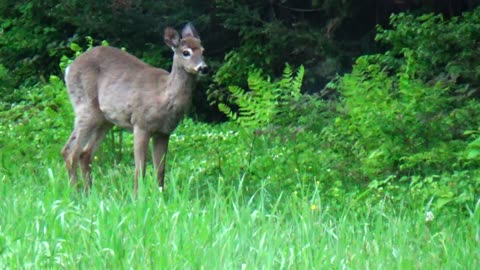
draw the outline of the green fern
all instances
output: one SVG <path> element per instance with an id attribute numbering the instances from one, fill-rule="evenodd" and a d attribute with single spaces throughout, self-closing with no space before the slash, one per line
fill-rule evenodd
<path id="1" fill-rule="evenodd" d="M 249 92 L 237 86 L 230 86 L 228 89 L 232 97 L 232 102 L 238 106 L 238 112 L 234 112 L 231 107 L 223 103 L 218 105 L 220 111 L 226 114 L 232 120 L 243 126 L 250 127 L 260 127 L 275 122 L 277 117 L 284 113 L 288 113 L 290 109 L 289 105 L 300 98 L 302 92 L 300 92 L 304 74 L 304 69 L 301 65 L 295 75 L 291 66 L 287 64 L 284 70 L 282 77 L 279 81 L 272 82 L 270 77 L 264 76 L 261 70 L 255 70 L 249 73 L 247 81 Z"/>
<path id="2" fill-rule="evenodd" d="M 226 105 L 227 104 L 221 103 L 218 106 L 219 110 L 225 114 L 229 118 L 233 120 L 236 120 L 237 118 L 237 114 L 234 112 L 232 112 L 231 108 Z"/>

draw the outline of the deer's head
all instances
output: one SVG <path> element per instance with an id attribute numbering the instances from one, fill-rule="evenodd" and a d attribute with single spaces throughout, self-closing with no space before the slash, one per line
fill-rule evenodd
<path id="1" fill-rule="evenodd" d="M 175 29 L 168 27 L 165 29 L 164 36 L 165 43 L 174 50 L 174 62 L 190 74 L 194 74 L 205 75 L 208 71 L 208 66 L 204 63 L 203 54 L 204 48 L 202 47 L 200 37 L 192 24 L 187 23 L 184 27 L 181 34 L 181 39 L 179 33 Z"/>

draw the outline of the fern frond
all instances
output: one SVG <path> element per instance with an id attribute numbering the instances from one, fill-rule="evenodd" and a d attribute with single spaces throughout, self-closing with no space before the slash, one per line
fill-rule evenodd
<path id="1" fill-rule="evenodd" d="M 281 89 L 287 89 L 290 87 L 293 75 L 293 70 L 289 64 L 287 63 L 284 69 L 281 80 L 278 82 Z"/>
<path id="2" fill-rule="evenodd" d="M 245 95 L 245 91 L 241 88 L 237 86 L 232 86 L 228 87 L 229 92 L 235 97 L 233 98 L 241 98 Z"/>
<path id="3" fill-rule="evenodd" d="M 220 111 L 224 113 L 231 119 L 243 126 L 250 127 L 260 127 L 272 123 L 278 115 L 283 115 L 290 112 L 292 101 L 296 101 L 301 96 L 300 92 L 304 74 L 304 69 L 302 65 L 295 73 L 293 69 L 290 65 L 286 64 L 282 77 L 279 81 L 272 82 L 270 77 L 264 76 L 261 70 L 254 70 L 250 72 L 247 80 L 248 86 L 248 91 L 236 86 L 232 86 L 228 87 L 232 100 L 239 108 L 237 113 L 233 112 L 230 107 L 222 103 L 218 105 Z"/>
<path id="4" fill-rule="evenodd" d="M 298 69 L 295 77 L 293 77 L 291 83 L 292 89 L 291 94 L 293 98 L 298 99 L 301 95 L 301 88 L 303 81 L 305 71 L 303 65 L 301 65 Z"/>
<path id="5" fill-rule="evenodd" d="M 229 118 L 235 121 L 238 118 L 236 113 L 233 112 L 230 107 L 223 103 L 219 103 L 218 106 L 219 110 L 225 114 Z"/>

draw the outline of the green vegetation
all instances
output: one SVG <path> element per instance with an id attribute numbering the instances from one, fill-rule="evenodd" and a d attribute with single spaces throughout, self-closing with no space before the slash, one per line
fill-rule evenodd
<path id="1" fill-rule="evenodd" d="M 384 51 L 358 56 L 350 72 L 334 77 L 322 92 L 310 95 L 300 92 L 312 67 L 299 58 L 284 66 L 285 58 L 264 58 L 282 38 L 308 41 L 318 35 L 301 32 L 281 37 L 284 25 L 275 20 L 248 25 L 240 15 L 225 21 L 225 28 L 239 31 L 245 42 L 229 52 L 210 83 L 210 99 L 231 121 L 219 124 L 208 124 L 186 118 L 172 136 L 167 164 L 166 190 L 158 190 L 150 164 L 137 198 L 133 198 L 133 174 L 132 135 L 115 129 L 108 137 L 95 158 L 93 171 L 94 185 L 89 196 L 70 188 L 60 152 L 72 126 L 73 116 L 63 81 L 54 75 L 20 84 L 17 79 L 32 66 L 21 63 L 14 69 L 15 43 L 13 25 L 30 22 L 31 6 L 22 2 L 14 11 L 26 15 L 0 25 L 0 45 L 11 40 L 10 48 L 0 47 L 0 90 L 3 95 L 0 109 L 0 268 L 11 269 L 164 269 L 478 269 L 480 265 L 480 133 L 479 67 L 480 8 L 451 19 L 432 14 L 417 16 L 402 14 L 392 15 L 390 27 L 378 27 L 376 39 Z M 77 55 L 97 42 L 91 37 L 84 42 L 72 42 L 62 48 L 70 51 L 57 56 L 62 69 Z M 261 7 L 252 12 L 228 1 L 216 1 L 220 19 L 233 12 L 261 19 Z M 269 34 L 261 29 L 267 26 L 276 34 L 270 43 L 262 43 Z M 164 61 L 161 55 L 148 51 L 150 62 Z M 323 52 L 331 45 L 321 41 L 315 49 Z M 41 38 L 47 40 L 59 33 L 53 30 Z M 296 44 L 283 42 L 283 53 Z M 333 8 L 336 1 L 325 1 L 325 7 Z M 281 59 L 283 72 L 273 69 Z M 19 46 L 22 55 L 31 47 Z M 7 9 L 0 5 L 4 17 Z M 32 34 L 18 29 L 19 34 Z"/>
<path id="2" fill-rule="evenodd" d="M 273 122 L 280 118 L 289 121 L 285 118 L 288 114 L 292 103 L 297 102 L 301 96 L 301 87 L 304 74 L 304 69 L 302 65 L 295 76 L 291 67 L 287 65 L 284 70 L 282 78 L 276 82 L 272 82 L 270 78 L 263 79 L 261 70 L 257 70 L 250 73 L 248 79 L 248 86 L 250 91 L 246 91 L 238 86 L 229 86 L 232 101 L 239 107 L 239 113 L 234 112 L 229 106 L 223 103 L 218 104 L 219 109 L 227 115 L 229 119 L 235 121 L 243 126 L 252 127 L 257 127 L 275 123 Z"/>
<path id="3" fill-rule="evenodd" d="M 58 161 L 32 167 L 18 165 L 15 172 L 0 179 L 0 229 L 0 264 L 2 268 L 95 269 L 114 268 L 118 269 L 141 268 L 146 269 L 171 268 L 188 269 L 273 269 L 366 268 L 383 269 L 442 268 L 446 269 L 473 268 L 480 265 L 479 240 L 480 204 L 466 212 L 428 210 L 430 205 L 411 205 L 410 196 L 406 195 L 400 203 L 386 196 L 372 203 L 364 199 L 364 195 L 352 193 L 342 195 L 322 192 L 321 182 L 309 188 L 298 179 L 308 176 L 308 168 L 293 164 L 288 167 L 282 154 L 293 155 L 294 160 L 309 153 L 293 151 L 301 142 L 278 145 L 258 137 L 253 154 L 249 148 L 250 141 L 243 141 L 248 135 L 231 131 L 232 125 L 210 126 L 185 121 L 173 138 L 167 189 L 161 193 L 157 190 L 153 175 L 149 175 L 140 189 L 138 198 L 132 199 L 132 164 L 112 165 L 103 160 L 101 166 L 95 170 L 95 183 L 92 193 L 87 197 L 69 187 L 66 174 Z M 277 189 L 279 180 L 289 180 L 299 183 L 294 189 Z M 278 165 L 264 165 L 267 158 L 273 158 Z M 279 158 L 275 158 L 272 151 L 278 151 Z"/>

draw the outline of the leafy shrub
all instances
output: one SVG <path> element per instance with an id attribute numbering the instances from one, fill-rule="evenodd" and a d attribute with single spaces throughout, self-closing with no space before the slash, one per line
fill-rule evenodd
<path id="1" fill-rule="evenodd" d="M 417 17 L 402 13 L 391 16 L 392 29 L 384 29 L 379 26 L 376 40 L 390 47 L 389 55 L 399 60 L 407 53 L 414 64 L 415 76 L 424 81 L 432 81 L 447 80 L 458 85 L 451 85 L 457 91 L 459 96 L 478 93 L 480 70 L 478 63 L 480 52 L 478 42 L 480 38 L 480 7 L 470 12 L 466 12 L 462 17 L 454 17 L 449 20 L 444 19 L 442 15 L 427 14 Z"/>
<path id="2" fill-rule="evenodd" d="M 14 82 L 14 77 L 13 79 L 9 71 L 1 64 L 0 65 L 0 92 L 5 93 L 9 93 L 13 87 L 15 83 Z"/>
<path id="3" fill-rule="evenodd" d="M 41 163 L 45 160 L 60 158 L 60 149 L 69 134 L 73 118 L 71 107 L 63 81 L 59 77 L 51 76 L 47 84 L 40 83 L 32 87 L 24 87 L 16 90 L 17 94 L 22 99 L 17 103 L 13 104 L 0 102 L 0 146 L 2 150 L 0 154 L 0 162 L 3 168 L 8 169 L 11 164 L 20 164 L 31 163 L 31 165 Z"/>
<path id="4" fill-rule="evenodd" d="M 473 67 L 478 49 L 474 46 L 465 46 L 465 42 L 469 44 L 477 44 L 480 37 L 476 31 L 479 9 L 478 9 L 473 13 L 447 21 L 438 16 L 427 15 L 416 18 L 404 14 L 392 16 L 393 30 L 381 30 L 376 38 L 392 47 L 386 53 L 359 57 L 356 62 L 351 73 L 343 76 L 333 83 L 341 95 L 341 106 L 334 122 L 323 130 L 322 134 L 329 148 L 342 157 L 343 163 L 352 165 L 350 180 L 370 183 L 371 189 L 395 196 L 408 192 L 422 201 L 435 200 L 435 207 L 442 207 L 449 203 L 459 205 L 476 202 L 480 189 L 480 184 L 478 180 L 476 143 L 468 135 L 471 130 L 477 130 L 480 119 L 480 102 L 474 98 L 478 75 Z"/>
<path id="5" fill-rule="evenodd" d="M 455 127 L 456 122 L 454 118 L 449 117 L 449 110 L 453 110 L 453 100 L 446 94 L 449 89 L 439 84 L 429 87 L 420 81 L 404 71 L 394 76 L 387 75 L 372 57 L 360 57 L 357 62 L 352 73 L 344 76 L 339 85 L 339 90 L 344 97 L 344 108 L 347 113 L 344 117 L 337 118 L 336 125 L 353 146 L 352 153 L 362 164 L 363 171 L 367 177 L 373 177 L 379 174 L 394 173 L 398 170 L 419 169 L 426 169 L 424 165 L 428 167 L 437 166 L 442 169 L 445 164 L 451 164 L 452 160 L 438 155 L 429 151 L 442 146 L 442 142 L 454 139 Z"/>
<path id="6" fill-rule="evenodd" d="M 3 151 L 0 155 L 0 162 L 4 164 L 15 163 L 23 163 L 26 161 L 37 162 L 50 159 L 56 159 L 60 158 L 60 150 L 70 134 L 74 118 L 72 109 L 64 83 L 62 79 L 52 75 L 47 82 L 29 86 L 25 85 L 13 92 L 14 96 L 0 102 L 0 145 Z M 63 71 L 74 60 L 64 55 L 61 59 L 60 66 Z M 75 43 L 71 43 L 70 48 L 75 53 L 75 57 L 81 54 L 85 50 Z M 93 47 L 93 39 L 87 37 L 88 49 Z M 101 44 L 106 45 L 105 41 Z"/>

